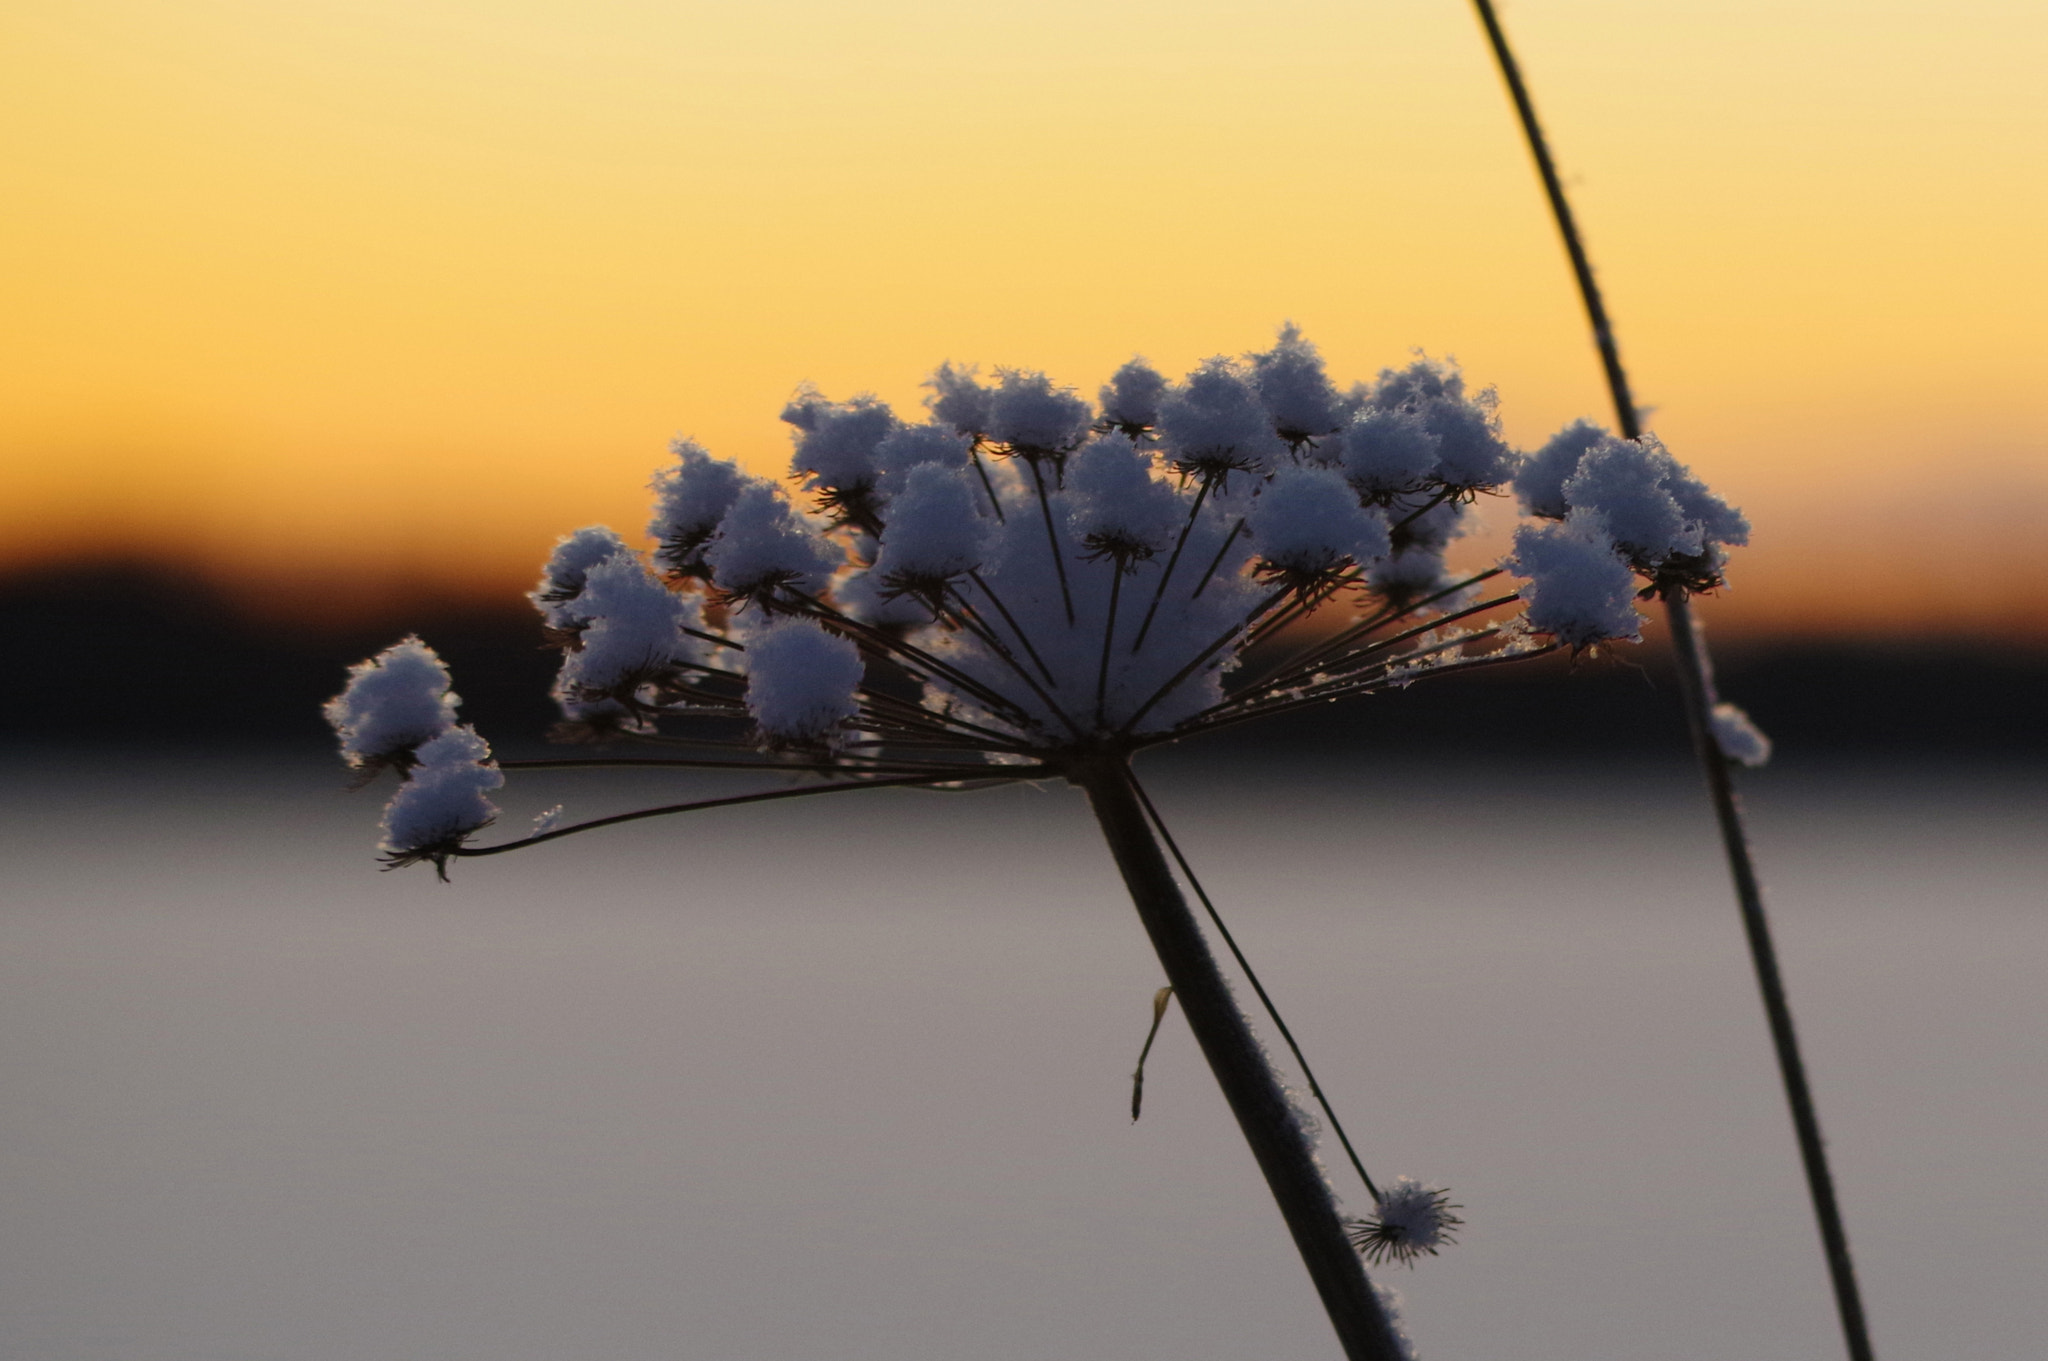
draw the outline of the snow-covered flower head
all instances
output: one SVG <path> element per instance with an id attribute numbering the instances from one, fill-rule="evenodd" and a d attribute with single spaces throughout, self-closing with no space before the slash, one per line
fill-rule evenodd
<path id="1" fill-rule="evenodd" d="M 465 724 L 448 730 L 418 748 L 416 763 L 387 806 L 383 822 L 383 849 L 391 869 L 430 860 L 445 879 L 446 860 L 473 834 L 494 821 L 498 811 L 487 795 L 504 784 L 504 775 L 492 761 L 488 744 Z"/>
<path id="2" fill-rule="evenodd" d="M 1436 1256 L 1441 1247 L 1455 1243 L 1455 1231 L 1464 1223 L 1453 1211 L 1462 1207 L 1451 1203 L 1446 1188 L 1424 1185 L 1403 1176 L 1381 1189 L 1373 1216 L 1352 1222 L 1352 1243 L 1374 1264 L 1389 1262 L 1411 1265 L 1422 1255 Z"/>
<path id="3" fill-rule="evenodd" d="M 536 595 L 563 659 L 555 691 L 572 735 L 587 740 L 737 747 L 753 762 L 875 780 L 952 784 L 1076 773 L 1153 745 L 1470 666 L 1636 637 L 1638 577 L 1741 535 L 1738 518 L 1657 446 L 1568 433 L 1531 463 L 1524 499 L 1568 514 L 1524 524 L 1505 563 L 1457 574 L 1446 558 L 1475 496 L 1501 490 L 1519 463 L 1500 438 L 1492 395 L 1471 396 L 1454 367 L 1418 360 L 1340 398 L 1314 346 L 1290 326 L 1272 348 L 1240 360 L 1212 359 L 1172 386 L 1136 359 L 1104 383 L 1101 418 L 1071 387 L 1033 369 L 1001 368 L 993 385 L 950 363 L 929 379 L 931 422 L 908 425 L 872 396 L 837 401 L 805 388 L 782 414 L 796 433 L 790 476 L 810 505 L 683 440 L 656 485 L 654 565 L 608 529 L 582 529 L 556 546 Z M 445 670 L 411 639 L 359 668 L 330 709 L 351 762 L 404 764 L 455 727 Z M 1528 584 L 1490 597 L 1481 585 L 1510 571 Z M 407 811 L 395 846 L 428 823 Z"/>

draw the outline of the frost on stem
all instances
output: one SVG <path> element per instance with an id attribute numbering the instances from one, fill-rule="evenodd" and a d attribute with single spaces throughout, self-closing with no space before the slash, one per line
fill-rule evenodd
<path id="1" fill-rule="evenodd" d="M 1351 1238 L 1361 1253 L 1375 1264 L 1390 1262 L 1411 1266 L 1422 1255 L 1436 1256 L 1440 1248 L 1455 1243 L 1455 1232 L 1464 1222 L 1452 1211 L 1464 1207 L 1450 1203 L 1447 1189 L 1424 1185 L 1403 1176 L 1383 1188 L 1372 1216 L 1352 1222 Z"/>
<path id="2" fill-rule="evenodd" d="M 1725 758 L 1751 768 L 1762 767 L 1769 762 L 1774 748 L 1771 740 L 1740 707 L 1722 700 L 1714 705 L 1710 717 L 1712 735 L 1718 749 Z"/>
<path id="3" fill-rule="evenodd" d="M 449 672 L 436 653 L 415 636 L 409 636 L 374 657 L 350 667 L 347 688 L 324 705 L 325 718 L 336 731 L 345 762 L 366 778 L 387 767 L 404 770 L 414 763 L 418 749 L 454 727 L 459 697 L 451 691 Z"/>

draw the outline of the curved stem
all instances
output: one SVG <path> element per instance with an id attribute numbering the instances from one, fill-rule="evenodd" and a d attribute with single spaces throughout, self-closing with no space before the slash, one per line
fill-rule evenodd
<path id="1" fill-rule="evenodd" d="M 1713 738 L 1711 662 L 1683 591 L 1665 596 L 1669 631 L 1684 693 L 1687 720 L 1717 818 L 1766 1011 L 1823 1245 L 1847 1352 L 1853 1361 L 1873 1361 L 1874 1353 L 1817 1116 L 1798 1049 L 1769 931 L 1760 887 L 1726 763 Z M 1490 0 L 1473 2 L 1510 95 L 1570 261 L 1598 352 L 1621 435 L 1632 440 L 1641 434 L 1640 419 L 1600 290 L 1532 101 Z"/>
<path id="2" fill-rule="evenodd" d="M 1372 1287 L 1315 1157 L 1299 1111 L 1293 1107 L 1230 990 L 1152 835 L 1122 757 L 1107 756 L 1070 776 L 1083 788 L 1174 993 L 1270 1189 L 1349 1361 L 1402 1361 L 1404 1352 Z"/>

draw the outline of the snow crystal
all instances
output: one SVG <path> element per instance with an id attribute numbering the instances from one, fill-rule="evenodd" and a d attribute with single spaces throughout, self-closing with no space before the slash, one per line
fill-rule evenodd
<path id="1" fill-rule="evenodd" d="M 486 793 L 503 785 L 504 775 L 490 759 L 489 745 L 468 725 L 452 728 L 417 749 L 417 763 L 387 805 L 383 820 L 384 850 L 397 856 L 455 843 L 492 821 L 498 812 Z"/>
<path id="2" fill-rule="evenodd" d="M 1596 514 L 1577 509 L 1565 522 L 1522 526 L 1515 534 L 1513 555 L 1506 565 L 1529 580 L 1521 593 L 1527 604 L 1525 617 L 1532 630 L 1550 635 L 1577 649 L 1610 640 L 1639 641 L 1640 618 L 1634 608 L 1636 578 Z"/>
<path id="3" fill-rule="evenodd" d="M 746 700 L 748 710 L 770 744 L 828 742 L 843 721 L 858 714 L 857 689 L 863 677 L 863 665 L 857 647 L 847 639 L 826 633 L 809 620 L 782 619 L 749 635 L 747 656 L 749 675 Z"/>
<path id="4" fill-rule="evenodd" d="M 1711 712 L 1711 729 L 1717 747 L 1724 757 L 1747 767 L 1755 768 L 1764 766 L 1771 758 L 1773 747 L 1771 740 L 1738 705 L 1723 701 L 1715 704 Z"/>
<path id="5" fill-rule="evenodd" d="M 841 555 L 801 517 L 773 485 L 755 482 L 741 491 L 704 555 L 717 588 L 731 599 L 771 606 L 776 595 L 785 587 L 813 596 L 822 588 Z"/>
<path id="6" fill-rule="evenodd" d="M 373 658 L 349 667 L 349 681 L 343 692 L 326 703 L 323 713 L 339 736 L 343 757 L 352 768 L 371 769 L 407 758 L 415 749 L 453 728 L 459 697 L 451 692 L 449 673 L 435 651 L 415 636 L 409 636 Z"/>
<path id="7" fill-rule="evenodd" d="M 1330 572 L 1348 561 L 1365 566 L 1390 552 L 1390 536 L 1385 518 L 1377 509 L 1363 507 L 1350 485 L 1338 471 L 1317 466 L 1281 467 L 1254 503 L 1247 522 L 1263 565 L 1292 575 L 1315 576 Z"/>
<path id="8" fill-rule="evenodd" d="M 1134 437 L 1150 429 L 1158 423 L 1160 403 L 1168 387 L 1167 380 L 1141 357 L 1134 357 L 1117 370 L 1110 382 L 1101 388 L 1099 397 L 1103 418 L 1110 426 Z"/>

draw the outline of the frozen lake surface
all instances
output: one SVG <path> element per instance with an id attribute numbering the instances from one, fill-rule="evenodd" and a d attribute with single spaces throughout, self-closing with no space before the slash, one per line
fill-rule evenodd
<path id="1" fill-rule="evenodd" d="M 1144 1121 L 1129 1123 L 1127 1083 L 1160 974 L 1078 796 L 1060 787 L 949 795 L 880 791 L 639 824 L 433 875 L 377 873 L 370 853 L 378 794 L 342 795 L 335 767 L 318 761 L 114 759 L 17 758 L 5 766 L 0 827 L 0 1355 L 11 1361 L 1133 1361 L 1334 1356 L 1310 1287 L 1185 1026 L 1171 1016 L 1151 1059 Z M 1374 1173 L 1446 1182 L 1466 1209 L 1464 1242 L 1394 1282 L 1425 1361 L 1808 1361 L 1840 1355 L 1826 1282 L 1738 925 L 1696 778 L 1683 766 L 1231 766 L 1183 762 L 1158 769 L 1153 792 L 1303 1041 Z M 2048 779 L 2037 771 L 1862 766 L 1767 770 L 1748 784 L 1782 951 L 1882 1356 L 2001 1361 L 2048 1352 Z M 567 773 L 510 791 L 508 827 L 560 799 L 578 817 L 631 803 L 616 781 Z M 649 791 L 740 791 L 746 782 L 634 777 Z"/>

